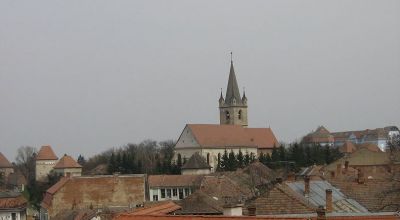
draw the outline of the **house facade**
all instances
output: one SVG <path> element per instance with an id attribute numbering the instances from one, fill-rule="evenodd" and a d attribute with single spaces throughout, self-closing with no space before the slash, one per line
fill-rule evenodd
<path id="1" fill-rule="evenodd" d="M 81 176 L 82 172 L 82 166 L 75 161 L 72 157 L 68 155 L 64 155 L 58 162 L 54 167 L 54 172 L 62 176 L 70 175 L 71 176 Z"/>
<path id="2" fill-rule="evenodd" d="M 27 212 L 26 214 L 27 206 L 27 200 L 19 193 L 11 191 L 2 191 L 4 192 L 0 192 L 0 220 L 26 220 L 27 218 Z"/>

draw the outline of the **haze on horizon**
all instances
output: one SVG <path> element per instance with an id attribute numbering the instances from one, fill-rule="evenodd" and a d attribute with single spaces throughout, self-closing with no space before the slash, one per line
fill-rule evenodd
<path id="1" fill-rule="evenodd" d="M 18 147 L 27 145 L 37 147 L 46 144 L 51 144 L 59 157 L 65 153 L 77 157 L 80 153 L 87 157 L 111 148 L 148 139 L 158 140 L 177 139 L 186 123 L 219 123 L 218 104 L 220 88 L 225 92 L 229 72 L 230 52 L 232 50 L 236 74 L 240 88 L 245 87 L 249 105 L 249 127 L 271 127 L 279 140 L 290 143 L 322 124 L 332 131 L 374 128 L 400 124 L 400 86 L 400 1 L 393 0 L 371 1 L 367 0 L 303 1 L 140 1 L 22 1 L 6 0 L 0 3 L 0 150 L 10 161 L 14 161 Z"/>

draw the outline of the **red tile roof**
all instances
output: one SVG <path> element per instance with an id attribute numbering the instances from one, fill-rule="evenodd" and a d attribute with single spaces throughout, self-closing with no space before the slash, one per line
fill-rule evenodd
<path id="1" fill-rule="evenodd" d="M 178 205 L 171 201 L 167 201 L 169 202 L 159 203 L 152 206 L 142 208 L 138 209 L 131 213 L 123 213 L 129 216 L 134 215 L 165 215 L 181 209 L 181 206 Z"/>
<path id="2" fill-rule="evenodd" d="M 0 168 L 10 168 L 14 167 L 12 165 L 4 155 L 0 152 Z"/>
<path id="3" fill-rule="evenodd" d="M 19 208 L 26 207 L 27 203 L 27 200 L 21 195 L 20 195 L 16 197 L 0 198 L 0 209 L 15 208 Z"/>
<path id="4" fill-rule="evenodd" d="M 42 146 L 38 153 L 36 157 L 36 160 L 58 160 L 58 158 L 55 154 L 53 150 L 50 145 L 46 145 Z"/>
<path id="5" fill-rule="evenodd" d="M 279 145 L 278 141 L 270 128 L 245 128 L 239 125 L 227 125 L 205 124 L 188 124 L 187 126 L 189 127 L 197 142 L 203 147 L 227 147 L 236 146 L 266 148 L 272 148 Z"/>
<path id="6" fill-rule="evenodd" d="M 55 169 L 72 168 L 82 168 L 82 166 L 75 161 L 72 157 L 68 155 L 64 155 L 58 162 L 54 167 Z"/>
<path id="7" fill-rule="evenodd" d="M 169 215 L 161 216 L 157 215 L 135 216 L 128 216 L 123 214 L 113 219 L 116 220 L 232 220 L 230 219 L 237 220 L 316 220 L 318 217 L 295 217 L 273 216 L 216 216 L 208 215 L 203 216 L 189 215 L 184 216 L 174 215 Z M 359 216 L 327 216 L 326 219 L 329 220 L 388 220 L 398 220 L 400 217 L 389 214 L 387 215 L 381 215 Z"/>

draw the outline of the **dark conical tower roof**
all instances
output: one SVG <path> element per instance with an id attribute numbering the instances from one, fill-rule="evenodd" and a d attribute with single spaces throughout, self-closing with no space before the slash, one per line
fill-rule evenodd
<path id="1" fill-rule="evenodd" d="M 231 61 L 230 71 L 228 83 L 226 92 L 225 103 L 233 104 L 233 99 L 237 100 L 236 101 L 236 104 L 241 104 L 242 102 L 236 77 L 233 65 L 233 61 Z"/>

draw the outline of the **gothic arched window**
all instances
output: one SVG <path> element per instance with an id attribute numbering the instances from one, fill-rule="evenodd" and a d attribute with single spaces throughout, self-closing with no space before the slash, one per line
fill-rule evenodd
<path id="1" fill-rule="evenodd" d="M 238 115 L 238 119 L 242 119 L 242 110 L 239 110 Z"/>
<path id="2" fill-rule="evenodd" d="M 225 112 L 226 120 L 230 120 L 230 115 L 229 111 L 227 111 Z"/>

